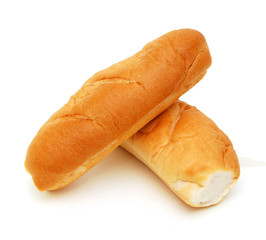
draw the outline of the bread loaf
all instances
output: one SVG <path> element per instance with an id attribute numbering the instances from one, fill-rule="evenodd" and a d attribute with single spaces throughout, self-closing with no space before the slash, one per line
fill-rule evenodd
<path id="1" fill-rule="evenodd" d="M 25 162 L 26 170 L 30 173 L 37 188 L 42 191 L 62 188 L 75 180 L 96 164 L 109 153 L 173 103 L 179 97 L 197 83 L 205 74 L 211 63 L 211 58 L 206 41 L 203 35 L 197 31 L 189 29 L 183 29 L 170 32 L 149 43 L 139 52 L 125 60 L 97 73 L 87 80 L 78 92 L 72 96 L 66 104 L 49 118 L 47 122 L 43 125 L 31 143 L 28 149 Z"/>
<path id="2" fill-rule="evenodd" d="M 194 107 L 187 104 L 184 102 L 178 101 L 127 140 L 121 145 L 144 163 L 162 179 L 174 193 L 191 206 L 198 207 L 204 207 L 216 204 L 223 198 L 236 182 L 239 176 L 240 171 L 238 159 L 231 142 L 227 136 L 219 129 L 215 123 Z"/>

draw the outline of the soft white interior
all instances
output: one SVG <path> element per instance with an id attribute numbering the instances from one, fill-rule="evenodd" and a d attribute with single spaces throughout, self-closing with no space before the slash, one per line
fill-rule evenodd
<path id="1" fill-rule="evenodd" d="M 185 187 L 189 184 L 194 186 L 191 186 L 191 192 L 187 192 L 188 196 L 183 196 L 186 198 L 190 201 L 192 205 L 197 206 L 202 206 L 200 207 L 213 205 L 219 202 L 228 192 L 235 182 L 233 175 L 231 172 L 219 172 L 212 174 L 207 181 L 203 184 L 205 186 L 200 186 L 197 184 L 189 182 L 179 181 L 174 184 L 174 187 L 177 192 L 181 192 L 180 190 Z"/>

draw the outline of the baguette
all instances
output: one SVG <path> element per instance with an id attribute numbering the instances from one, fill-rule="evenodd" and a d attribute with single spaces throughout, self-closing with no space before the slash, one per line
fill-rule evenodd
<path id="1" fill-rule="evenodd" d="M 219 129 L 215 123 L 194 107 L 187 104 L 184 102 L 178 101 L 158 116 L 121 145 L 124 148 L 141 160 L 145 164 L 164 181 L 173 192 L 189 205 L 195 207 L 204 207 L 216 204 L 224 197 L 236 182 L 240 174 L 240 169 L 238 159 L 231 142 L 227 136 Z"/>
<path id="2" fill-rule="evenodd" d="M 97 73 L 87 80 L 78 92 L 72 96 L 66 104 L 49 118 L 36 135 L 28 148 L 25 163 L 25 168 L 32 176 L 35 186 L 41 191 L 59 189 L 71 183 L 90 169 L 114 149 L 172 104 L 184 93 L 197 83 L 205 74 L 211 63 L 211 58 L 206 40 L 202 34 L 197 31 L 189 29 L 183 29 L 170 32 L 149 43 L 139 52 L 125 60 Z"/>

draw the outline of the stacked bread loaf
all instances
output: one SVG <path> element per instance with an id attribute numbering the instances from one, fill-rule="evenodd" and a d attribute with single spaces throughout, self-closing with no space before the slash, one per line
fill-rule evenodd
<path id="1" fill-rule="evenodd" d="M 144 163 L 162 179 L 167 184 L 169 188 L 188 204 L 195 207 L 202 207 L 216 204 L 221 200 L 235 183 L 238 178 L 240 173 L 238 159 L 231 142 L 227 136 L 219 129 L 215 123 L 197 109 L 184 102 L 177 101 L 162 113 L 122 144 L 123 147 L 134 155 Z"/>
<path id="2" fill-rule="evenodd" d="M 237 158 L 230 141 L 222 131 L 209 119 L 197 110 L 182 102 L 177 99 L 202 79 L 211 63 L 211 58 L 206 40 L 201 33 L 190 29 L 183 29 L 170 32 L 147 44 L 142 50 L 125 60 L 97 73 L 87 80 L 78 92 L 72 96 L 66 104 L 49 118 L 39 131 L 28 148 L 25 164 L 26 169 L 30 173 L 37 188 L 42 191 L 59 189 L 71 183 L 90 169 L 120 144 L 136 156 L 155 172 L 172 190 L 186 202 L 193 206 L 207 206 L 217 203 L 226 193 L 236 181 L 239 175 L 239 167 Z"/>

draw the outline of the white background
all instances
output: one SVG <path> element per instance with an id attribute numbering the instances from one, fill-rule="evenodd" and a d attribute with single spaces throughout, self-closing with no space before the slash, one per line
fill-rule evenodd
<path id="1" fill-rule="evenodd" d="M 4 1 L 0 0 L 0 97 L 1 181 L 0 216 L 1 222 L 0 239 L 9 239 L 119 239 L 240 239 L 244 237 L 255 239 L 265 239 L 266 233 L 265 227 L 266 201 L 265 185 L 266 181 L 265 136 L 266 136 L 265 97 L 266 15 L 264 1 L 168 1 L 114 1 Z M 230 137 L 240 159 L 241 167 L 241 176 L 237 184 L 223 201 L 218 206 L 202 209 L 193 209 L 184 204 L 147 168 L 135 158 L 120 148 L 116 150 L 80 179 L 64 189 L 52 192 L 39 192 L 34 186 L 29 175 L 24 171 L 24 161 L 27 148 L 40 126 L 74 94 L 87 79 L 95 73 L 135 53 L 150 41 L 172 30 L 182 28 L 193 28 L 202 32 L 206 37 L 213 59 L 213 64 L 202 81 L 181 98 L 199 109 L 215 121 L 220 128 Z"/>

